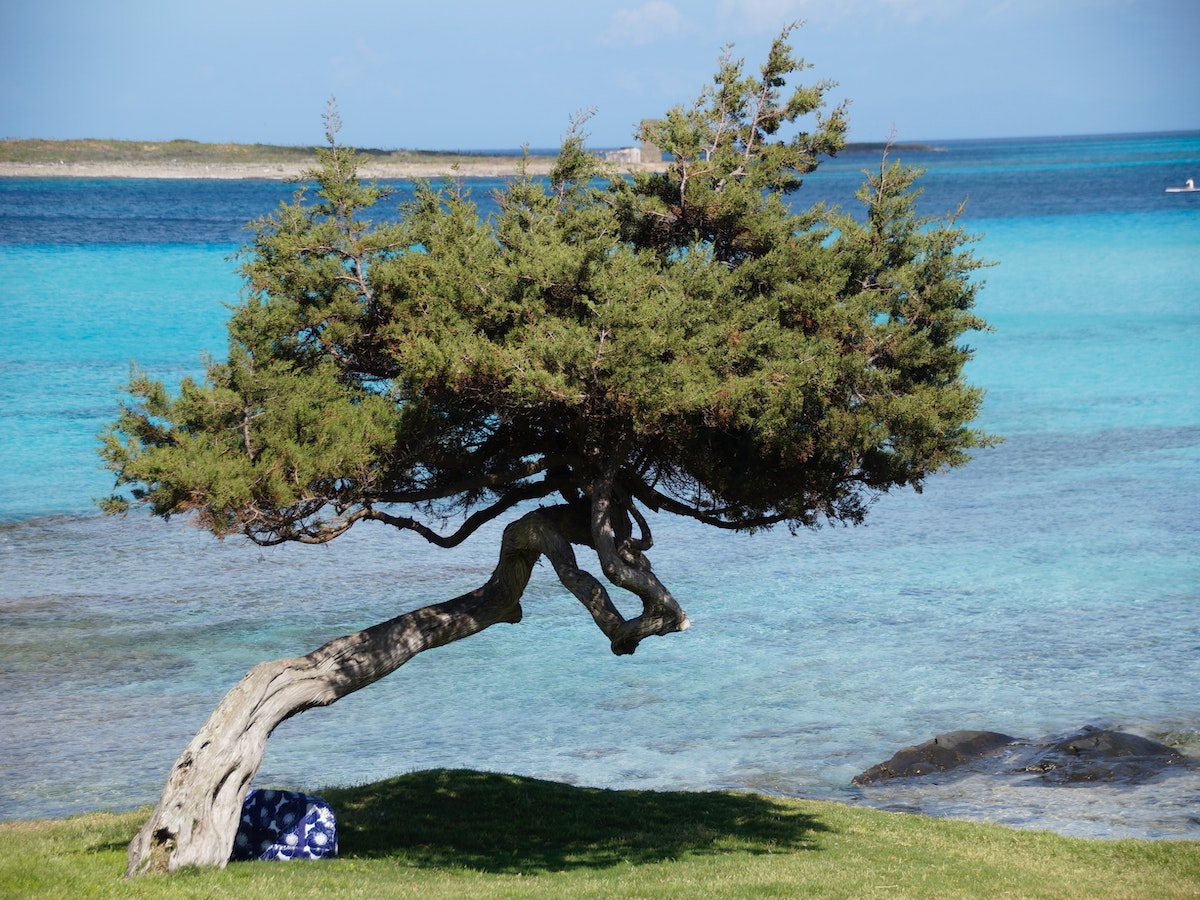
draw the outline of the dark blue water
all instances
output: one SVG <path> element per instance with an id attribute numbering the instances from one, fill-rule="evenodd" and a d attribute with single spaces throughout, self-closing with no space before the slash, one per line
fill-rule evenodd
<path id="1" fill-rule="evenodd" d="M 789 536 L 709 534 L 695 524 L 656 522 L 655 566 L 689 612 L 695 627 L 617 660 L 587 617 L 545 571 L 534 578 L 525 621 L 422 656 L 379 685 L 281 725 L 269 748 L 261 783 L 307 787 L 363 781 L 430 766 L 468 766 L 598 785 L 673 789 L 746 788 L 893 806 L 1091 835 L 1199 836 L 1200 776 L 1189 774 L 1139 788 L 1046 789 L 1009 780 L 858 790 L 850 777 L 900 748 L 953 728 L 988 728 L 1032 738 L 1089 723 L 1136 730 L 1200 757 L 1200 196 L 1163 192 L 1200 172 L 1200 135 L 946 143 L 935 152 L 902 154 L 927 169 L 922 209 L 943 214 L 969 198 L 962 220 L 997 267 L 987 270 L 979 308 L 997 330 L 978 337 L 970 378 L 989 389 L 982 425 L 1009 438 L 964 469 L 933 480 L 923 496 L 897 495 L 878 503 L 868 527 Z M 224 692 L 257 660 L 306 652 L 331 637 L 478 585 L 494 564 L 495 530 L 450 553 L 383 531 L 358 530 L 328 547 L 257 549 L 232 540 L 221 544 L 179 522 L 99 518 L 90 502 L 111 487 L 97 463 L 95 434 L 114 414 L 131 361 L 169 381 L 198 371 L 201 352 L 224 353 L 223 323 L 240 287 L 231 255 L 246 235 L 242 223 L 269 211 L 293 190 L 274 181 L 0 180 L 0 671 L 7 698 L 0 711 L 0 819 L 153 803 L 172 761 Z M 850 204 L 864 168 L 878 167 L 878 156 L 848 154 L 811 175 L 798 199 Z M 483 204 L 496 181 L 476 180 L 471 188 Z"/>
<path id="2" fill-rule="evenodd" d="M 925 169 L 923 209 L 938 216 L 954 210 L 966 199 L 966 219 L 1025 218 L 1051 215 L 1153 212 L 1180 208 L 1179 198 L 1166 197 L 1163 188 L 1179 183 L 1200 166 L 1195 134 L 1156 136 L 943 142 L 930 151 L 895 150 L 890 157 Z M 238 245 L 248 237 L 244 225 L 292 197 L 295 186 L 271 180 L 84 179 L 9 179 L 0 180 L 0 246 L 68 246 L 112 244 Z M 848 153 L 823 163 L 797 198 L 806 204 L 822 199 L 851 209 L 864 170 L 878 170 L 881 155 L 873 151 Z M 502 183 L 493 179 L 470 179 L 474 196 L 486 213 L 493 208 L 487 194 Z M 411 196 L 411 184 L 397 183 L 396 203 Z"/>

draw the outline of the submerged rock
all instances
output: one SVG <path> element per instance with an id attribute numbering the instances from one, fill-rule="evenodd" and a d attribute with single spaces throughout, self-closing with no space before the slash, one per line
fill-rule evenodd
<path id="1" fill-rule="evenodd" d="M 872 767 L 851 780 L 857 785 L 869 784 L 889 779 L 920 776 L 950 770 L 988 755 L 1012 743 L 1017 739 L 1001 733 L 988 731 L 960 730 L 939 735 L 921 744 L 902 749 L 887 761 Z"/>
<path id="2" fill-rule="evenodd" d="M 966 767 L 974 774 L 996 775 L 1033 774 L 1039 782 L 1050 785 L 1061 785 L 1103 782 L 1139 784 L 1177 768 L 1190 767 L 1195 761 L 1166 745 L 1133 734 L 1086 726 L 1076 731 L 1035 741 L 1029 741 L 990 731 L 957 731 L 937 736 L 930 741 L 900 750 L 891 759 L 870 768 L 851 780 L 855 785 L 869 785 L 894 779 L 919 777 Z"/>

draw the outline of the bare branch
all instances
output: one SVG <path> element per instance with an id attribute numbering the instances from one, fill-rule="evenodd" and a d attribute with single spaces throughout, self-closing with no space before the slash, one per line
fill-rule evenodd
<path id="1" fill-rule="evenodd" d="M 741 530 L 767 528 L 787 521 L 793 517 L 783 513 L 747 516 L 737 512 L 731 507 L 716 508 L 705 510 L 696 505 L 685 503 L 640 481 L 636 481 L 632 484 L 634 496 L 648 508 L 654 511 L 662 510 L 693 519 L 702 523 L 726 530 Z"/>
<path id="2" fill-rule="evenodd" d="M 541 456 L 530 460 L 506 473 L 483 473 L 447 484 L 417 490 L 384 492 L 374 496 L 371 502 L 385 504 L 418 504 L 461 496 L 481 490 L 502 488 L 551 469 L 573 466 L 582 462 L 578 456 L 564 454 L 552 456 Z"/>
<path id="3" fill-rule="evenodd" d="M 566 482 L 561 482 L 555 479 L 547 479 L 533 484 L 511 488 L 496 502 L 468 516 L 456 531 L 448 535 L 441 535 L 428 526 L 410 517 L 395 516 L 372 507 L 362 510 L 359 517 L 378 521 L 400 529 L 413 531 L 434 545 L 445 548 L 458 546 L 481 527 L 522 502 L 542 498 L 559 492 Z"/>

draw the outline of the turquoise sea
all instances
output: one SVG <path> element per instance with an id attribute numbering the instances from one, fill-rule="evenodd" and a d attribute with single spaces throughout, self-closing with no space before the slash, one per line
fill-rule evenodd
<path id="1" fill-rule="evenodd" d="M 970 198 L 961 219 L 991 267 L 978 306 L 995 331 L 976 337 L 970 379 L 988 390 L 981 426 L 1008 439 L 961 469 L 932 480 L 924 494 L 884 497 L 862 528 L 736 536 L 670 520 L 655 522 L 655 567 L 694 620 L 690 632 L 645 642 L 634 657 L 614 658 L 588 616 L 543 567 L 535 576 L 523 621 L 421 656 L 381 683 L 283 724 L 271 740 L 259 784 L 314 789 L 433 767 L 471 767 L 612 788 L 747 789 L 922 811 L 1095 836 L 1200 837 L 1200 767 L 1142 786 L 1043 787 L 1028 777 L 950 779 L 864 789 L 850 778 L 905 746 L 957 728 L 992 729 L 1031 739 L 1091 724 L 1136 731 L 1200 758 L 1200 195 L 1164 192 L 1200 174 L 1200 133 L 942 143 L 936 151 L 899 154 L 927 169 L 922 209 L 941 214 Z M 255 548 L 237 540 L 219 542 L 179 521 L 100 517 L 91 501 L 111 489 L 95 453 L 97 432 L 115 413 L 131 361 L 168 380 L 198 371 L 201 353 L 223 354 L 223 323 L 241 288 L 230 257 L 246 234 L 240 227 L 291 194 L 279 182 L 0 179 L 0 752 L 0 820 L 152 805 L 174 759 L 226 690 L 258 660 L 305 653 L 330 638 L 476 586 L 489 574 L 497 547 L 496 529 L 451 552 L 427 548 L 416 537 L 360 528 L 326 547 Z M 853 190 L 878 156 L 848 153 L 811 176 L 797 199 L 853 205 Z M 471 185 L 484 206 L 494 181 Z"/>

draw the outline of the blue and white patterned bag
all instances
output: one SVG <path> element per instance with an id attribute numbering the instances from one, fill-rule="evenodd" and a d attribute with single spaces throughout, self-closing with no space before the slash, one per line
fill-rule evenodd
<path id="1" fill-rule="evenodd" d="M 236 861 L 257 859 L 268 860 L 315 859 L 335 857 L 337 853 L 337 835 L 335 818 L 329 805 L 321 798 L 297 792 L 268 790 L 253 790 L 246 796 L 231 858 Z"/>

